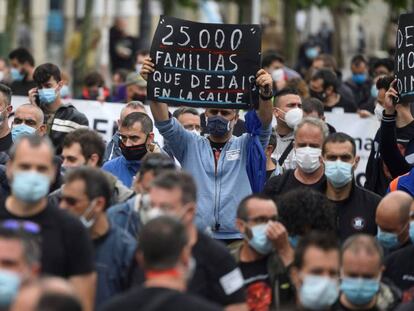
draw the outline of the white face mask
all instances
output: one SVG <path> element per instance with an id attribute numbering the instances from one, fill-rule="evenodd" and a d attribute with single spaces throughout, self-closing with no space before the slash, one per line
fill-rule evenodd
<path id="1" fill-rule="evenodd" d="M 309 174 L 314 172 L 319 168 L 321 164 L 320 159 L 321 153 L 321 149 L 319 148 L 315 148 L 307 146 L 308 147 L 297 148 L 296 151 L 296 160 L 299 167 L 302 171 Z"/>
<path id="2" fill-rule="evenodd" d="M 294 108 L 288 111 L 289 112 L 284 112 L 284 111 L 278 108 L 276 108 L 285 114 L 284 119 L 285 122 L 289 128 L 294 129 L 297 124 L 301 121 L 303 117 L 303 113 L 302 109 L 298 108 Z"/>
<path id="3" fill-rule="evenodd" d="M 202 135 L 201 134 L 200 131 L 199 131 L 195 129 L 189 131 L 197 135 L 198 136 Z"/>
<path id="4" fill-rule="evenodd" d="M 143 64 L 137 64 L 136 63 L 135 68 L 136 73 L 138 73 L 139 74 L 143 66 Z"/>
<path id="5" fill-rule="evenodd" d="M 271 76 L 272 76 L 272 80 L 275 82 L 277 82 L 283 79 L 284 77 L 284 70 L 280 68 L 281 69 L 276 69 L 272 71 Z"/>
<path id="6" fill-rule="evenodd" d="M 376 117 L 380 122 L 382 119 L 384 108 L 385 107 L 381 106 L 377 101 L 374 111 L 374 113 Z"/>

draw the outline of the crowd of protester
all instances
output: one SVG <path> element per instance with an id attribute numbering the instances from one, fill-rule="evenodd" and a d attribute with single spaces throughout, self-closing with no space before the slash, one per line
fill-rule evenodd
<path id="1" fill-rule="evenodd" d="M 393 61 L 387 58 L 368 61 L 362 54 L 351 59 L 351 77 L 344 80 L 333 56 L 323 53 L 323 46 L 303 46 L 302 60 L 295 70 L 286 66 L 283 56 L 271 50 L 263 54 L 261 68 L 256 75 L 256 83 L 260 91 L 258 108 L 248 113 L 232 109 L 208 108 L 203 111 L 185 106 L 173 110 L 164 103 L 146 100 L 147 81 L 155 66 L 145 50 L 132 55 L 130 43 L 120 24 L 111 31 L 111 40 L 122 41 L 111 50 L 113 77 L 109 87 L 99 71 L 86 75 L 80 99 L 124 103 L 113 137 L 106 143 L 101 135 L 89 128 L 88 118 L 71 104 L 70 77 L 53 63 L 36 64 L 30 52 L 20 47 L 11 51 L 8 58 L 0 60 L 0 310 L 26 311 L 197 310 L 255 311 L 278 310 L 362 310 L 377 311 L 414 310 L 414 120 L 409 103 L 393 104 L 397 93 L 393 76 Z M 335 129 L 335 124 L 327 124 L 324 112 L 356 113 L 361 118 L 377 118 L 381 124 L 373 140 L 363 188 L 356 184 L 354 173 L 360 160 L 354 138 Z M 27 103 L 12 107 L 12 96 L 27 96 Z M 155 138 L 154 127 L 164 137 L 162 146 Z M 252 123 L 260 125 L 252 135 Z"/>

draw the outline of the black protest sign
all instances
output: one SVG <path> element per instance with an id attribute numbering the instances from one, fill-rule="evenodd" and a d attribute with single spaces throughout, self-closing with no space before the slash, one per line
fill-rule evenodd
<path id="1" fill-rule="evenodd" d="M 400 15 L 399 19 L 396 43 L 396 52 L 395 57 L 396 71 L 397 85 L 400 102 L 410 102 L 414 100 L 414 13 L 404 14 Z"/>
<path id="2" fill-rule="evenodd" d="M 172 106 L 183 106 L 221 108 L 248 109 L 250 105 L 258 105 L 258 88 L 255 84 L 255 76 L 260 67 L 261 41 L 261 29 L 259 25 L 208 24 L 193 22 L 165 16 L 161 16 L 158 26 L 153 39 L 150 55 L 155 65 L 155 72 L 149 76 L 148 81 L 147 95 L 148 99 L 166 103 Z"/>

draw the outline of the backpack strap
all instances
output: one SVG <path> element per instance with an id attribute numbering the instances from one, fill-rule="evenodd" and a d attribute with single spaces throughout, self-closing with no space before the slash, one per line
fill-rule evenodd
<path id="1" fill-rule="evenodd" d="M 291 140 L 289 144 L 284 151 L 281 156 L 278 160 L 279 165 L 281 168 L 283 164 L 289 154 L 293 148 L 293 140 Z"/>

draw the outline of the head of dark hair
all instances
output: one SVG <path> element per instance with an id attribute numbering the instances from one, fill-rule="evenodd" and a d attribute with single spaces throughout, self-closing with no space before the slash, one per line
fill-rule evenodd
<path id="1" fill-rule="evenodd" d="M 34 59 L 32 55 L 27 49 L 20 47 L 10 52 L 8 56 L 10 60 L 15 59 L 21 64 L 23 64 L 27 63 L 31 66 L 33 67 L 35 64 Z"/>
<path id="2" fill-rule="evenodd" d="M 192 176 L 182 171 L 166 171 L 155 178 L 155 179 L 152 183 L 152 187 L 160 188 L 163 189 L 172 190 L 177 188 L 181 190 L 182 195 L 181 200 L 183 205 L 189 203 L 197 201 L 197 190 L 195 182 Z"/>
<path id="3" fill-rule="evenodd" d="M 125 82 L 128 74 L 129 72 L 128 70 L 121 68 L 119 69 L 117 69 L 114 73 L 114 75 L 119 75 L 119 78 L 120 76 L 122 82 Z"/>
<path id="4" fill-rule="evenodd" d="M 90 201 L 102 196 L 105 200 L 105 208 L 107 208 L 110 203 L 112 193 L 110 184 L 108 178 L 102 170 L 95 168 L 85 166 L 69 171 L 65 177 L 65 184 L 80 180 L 84 182 L 85 186 L 85 193 Z"/>
<path id="5" fill-rule="evenodd" d="M 274 62 L 279 62 L 283 64 L 284 62 L 284 58 L 279 54 L 275 52 L 268 52 L 263 55 L 261 65 L 262 68 L 268 67 Z"/>
<path id="6" fill-rule="evenodd" d="M 138 112 L 133 112 L 129 114 L 122 120 L 121 127 L 130 128 L 137 122 L 141 124 L 142 131 L 146 134 L 150 134 L 153 130 L 153 123 L 151 119 L 146 113 Z"/>
<path id="7" fill-rule="evenodd" d="M 15 240 L 20 242 L 23 248 L 23 255 L 25 260 L 28 265 L 40 264 L 41 256 L 41 236 L 35 236 L 22 230 L 11 230 L 0 226 L 0 239 L 11 240 Z"/>
<path id="8" fill-rule="evenodd" d="M 77 298 L 72 295 L 62 293 L 54 292 L 44 292 L 41 296 L 34 311 L 83 311 L 82 306 L 80 302 Z"/>
<path id="9" fill-rule="evenodd" d="M 394 77 L 392 76 L 383 76 L 385 77 L 381 77 L 377 80 L 376 85 L 377 89 L 379 90 L 381 89 L 388 90 L 391 84 L 394 79 Z"/>
<path id="10" fill-rule="evenodd" d="M 63 148 L 70 148 L 73 144 L 77 143 L 80 145 L 82 154 L 86 161 L 94 154 L 97 154 L 99 158 L 97 165 L 100 167 L 102 164 L 106 146 L 104 141 L 98 133 L 93 130 L 87 129 L 81 128 L 83 129 L 78 129 L 67 134 L 64 139 L 63 144 Z"/>
<path id="11" fill-rule="evenodd" d="M 325 195 L 311 189 L 298 188 L 290 191 L 281 196 L 278 202 L 279 215 L 282 222 L 291 236 L 305 236 L 309 231 L 316 230 L 325 232 L 329 232 L 329 234 L 336 235 L 336 215 L 334 207 L 331 202 L 327 199 Z"/>
<path id="12" fill-rule="evenodd" d="M 374 70 L 379 67 L 384 67 L 390 72 L 392 72 L 394 69 L 394 62 L 392 59 L 388 58 L 380 58 L 382 59 L 377 59 L 374 63 L 373 68 Z"/>
<path id="13" fill-rule="evenodd" d="M 319 54 L 313 61 L 320 60 L 323 62 L 323 67 L 331 69 L 335 71 L 336 71 L 337 67 L 337 63 L 335 59 L 332 55 L 326 54 Z"/>
<path id="14" fill-rule="evenodd" d="M 10 105 L 11 103 L 12 94 L 12 90 L 7 86 L 4 84 L 0 83 L 0 92 L 5 102 L 5 105 L 6 107 Z"/>
<path id="15" fill-rule="evenodd" d="M 56 82 L 60 82 L 61 80 L 61 73 L 59 67 L 54 64 L 50 63 L 44 63 L 46 64 L 39 65 L 35 70 L 33 76 L 34 81 L 36 82 L 39 87 L 41 87 L 44 83 L 48 82 L 51 77 L 53 77 Z"/>
<path id="16" fill-rule="evenodd" d="M 305 99 L 302 103 L 302 109 L 304 113 L 311 114 L 312 112 L 316 112 L 320 118 L 321 117 L 324 116 L 324 104 L 318 99 L 313 97 Z"/>
<path id="17" fill-rule="evenodd" d="M 351 60 L 351 65 L 357 66 L 357 67 L 361 65 L 362 64 L 368 65 L 368 62 L 364 56 L 360 54 L 353 56 Z"/>
<path id="18" fill-rule="evenodd" d="M 306 252 L 310 247 L 314 247 L 323 250 L 324 252 L 333 251 L 337 250 L 339 254 L 339 245 L 337 239 L 333 235 L 323 232 L 313 231 L 301 238 L 296 248 L 294 257 L 293 266 L 299 269 L 303 268 L 304 259 Z"/>
<path id="19" fill-rule="evenodd" d="M 103 87 L 104 83 L 104 80 L 102 76 L 99 72 L 93 71 L 95 72 L 90 72 L 89 75 L 88 73 L 84 79 L 84 83 L 87 87 L 91 87 L 95 86 L 99 87 Z"/>
<path id="20" fill-rule="evenodd" d="M 51 141 L 48 137 L 44 137 L 37 135 L 26 135 L 28 136 L 24 136 L 21 138 L 15 143 L 14 143 L 10 149 L 9 154 L 10 159 L 12 162 L 15 158 L 17 149 L 22 143 L 26 141 L 28 142 L 30 147 L 35 148 L 37 148 L 44 144 L 47 145 L 50 150 L 51 154 L 54 155 L 55 153 L 54 147 Z"/>
<path id="21" fill-rule="evenodd" d="M 272 201 L 272 199 L 266 195 L 260 193 L 256 193 L 248 196 L 243 199 L 242 200 L 239 204 L 237 211 L 237 218 L 246 221 L 248 220 L 248 204 L 250 200 L 255 199 L 268 201 Z"/>
<path id="22" fill-rule="evenodd" d="M 325 91 L 328 87 L 332 86 L 334 91 L 336 92 L 338 87 L 338 80 L 337 76 L 334 71 L 330 70 L 332 69 L 326 69 L 324 68 L 319 70 L 314 73 L 311 79 L 312 81 L 322 79 L 323 83 L 323 88 Z"/>
<path id="23" fill-rule="evenodd" d="M 151 220 L 143 227 L 139 237 L 139 250 L 143 256 L 145 269 L 160 270 L 170 269 L 176 266 L 183 250 L 188 243 L 188 238 L 185 226 L 175 218 L 167 216 L 161 216 Z"/>
<path id="24" fill-rule="evenodd" d="M 274 105 L 277 106 L 279 99 L 284 96 L 291 95 L 295 95 L 299 96 L 299 93 L 297 89 L 292 88 L 288 88 L 286 87 L 277 92 L 275 95 Z"/>
<path id="25" fill-rule="evenodd" d="M 349 135 L 342 132 L 337 132 L 329 135 L 325 140 L 322 147 L 322 154 L 324 155 L 326 151 L 326 145 L 329 143 L 341 143 L 350 142 L 352 146 L 352 153 L 354 157 L 356 154 L 356 144 L 354 139 L 350 136 Z"/>
<path id="26" fill-rule="evenodd" d="M 147 172 L 152 171 L 155 178 L 162 173 L 167 170 L 175 170 L 176 168 L 174 161 L 170 157 L 165 154 L 161 153 L 148 153 L 142 158 L 141 165 L 139 171 L 139 176 L 143 176 Z"/>
<path id="27" fill-rule="evenodd" d="M 198 113 L 197 109 L 190 107 L 181 107 L 177 109 L 173 112 L 173 118 L 174 116 L 177 120 L 182 114 L 188 113 L 194 115 L 199 116 L 199 111 Z"/>

